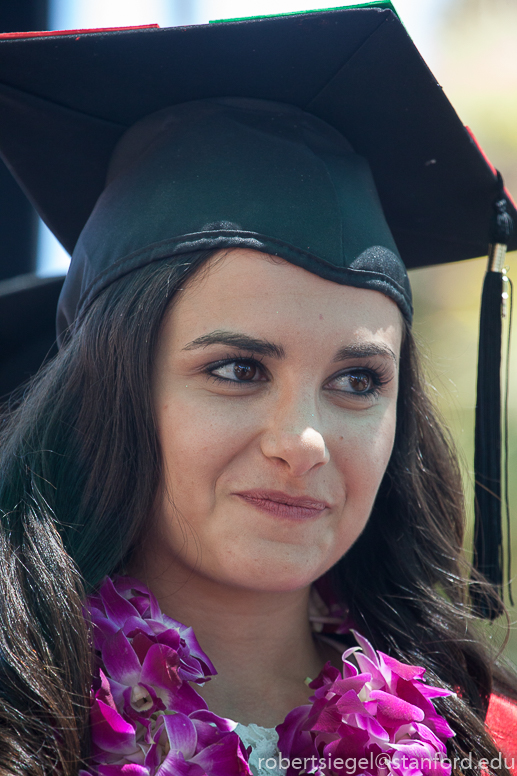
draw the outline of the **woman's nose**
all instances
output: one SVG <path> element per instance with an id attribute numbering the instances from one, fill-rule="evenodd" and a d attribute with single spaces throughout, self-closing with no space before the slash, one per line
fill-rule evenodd
<path id="1" fill-rule="evenodd" d="M 301 411 L 294 413 L 292 403 L 287 412 L 278 411 L 272 415 L 270 425 L 263 435 L 261 441 L 261 448 L 264 455 L 268 458 L 279 462 L 286 466 L 291 476 L 301 477 L 315 467 L 325 464 L 331 459 L 322 433 L 313 427 L 315 414 Z"/>

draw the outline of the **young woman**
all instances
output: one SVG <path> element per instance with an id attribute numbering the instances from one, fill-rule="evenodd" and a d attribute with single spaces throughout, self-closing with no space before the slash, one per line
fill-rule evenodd
<path id="1" fill-rule="evenodd" d="M 455 772 L 487 768 L 507 774 L 484 722 L 494 674 L 494 657 L 483 648 L 469 604 L 469 567 L 462 554 L 464 508 L 457 458 L 425 392 L 410 326 L 411 306 L 408 279 L 376 194 L 369 167 L 334 127 L 297 107 L 271 100 L 231 98 L 192 101 L 148 116 L 125 132 L 111 156 L 106 186 L 78 240 L 57 314 L 61 351 L 42 371 L 3 425 L 1 464 L 1 768 L 8 774 L 78 773 L 184 774 L 289 773 L 383 773 L 386 763 L 359 764 L 359 753 L 382 754 L 385 730 L 394 730 L 390 752 L 448 752 Z M 326 764 L 268 764 L 258 751 L 293 755 L 317 751 L 326 755 Z M 353 630 L 364 651 L 358 679 L 346 653 L 344 679 L 340 651 L 355 644 Z M 445 763 L 406 764 L 389 757 L 394 772 L 451 770 Z M 363 638 L 391 657 L 379 658 Z M 311 709 L 324 709 L 315 724 Z M 337 727 L 328 722 L 340 709 Z"/>

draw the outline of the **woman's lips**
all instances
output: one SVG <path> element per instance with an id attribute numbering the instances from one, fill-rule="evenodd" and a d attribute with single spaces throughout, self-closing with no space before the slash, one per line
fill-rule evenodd
<path id="1" fill-rule="evenodd" d="M 252 490 L 235 494 L 253 506 L 274 516 L 283 517 L 294 519 L 303 519 L 320 516 L 330 505 L 325 502 L 317 500 L 307 496 L 301 497 L 295 497 L 280 491 L 268 490 Z"/>

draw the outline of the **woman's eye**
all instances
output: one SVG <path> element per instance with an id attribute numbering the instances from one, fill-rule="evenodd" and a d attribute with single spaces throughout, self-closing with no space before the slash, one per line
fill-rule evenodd
<path id="1" fill-rule="evenodd" d="M 367 394 L 372 392 L 375 387 L 375 383 L 373 377 L 369 372 L 363 371 L 356 371 L 340 375 L 331 382 L 336 384 L 338 389 L 346 392 L 358 394 Z"/>
<path id="2" fill-rule="evenodd" d="M 243 361 L 234 361 L 220 366 L 211 370 L 211 375 L 225 380 L 229 380 L 235 382 L 251 382 L 256 381 L 262 377 L 259 367 L 256 363 Z"/>

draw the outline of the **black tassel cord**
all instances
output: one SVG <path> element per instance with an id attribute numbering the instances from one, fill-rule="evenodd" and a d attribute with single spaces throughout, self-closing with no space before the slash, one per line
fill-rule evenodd
<path id="1" fill-rule="evenodd" d="M 503 590 L 503 563 L 501 509 L 501 467 L 502 445 L 501 420 L 501 359 L 503 292 L 507 287 L 503 266 L 506 249 L 513 227 L 511 216 L 507 212 L 503 181 L 498 172 L 498 194 L 494 206 L 494 216 L 491 226 L 489 264 L 484 282 L 481 305 L 475 426 L 475 455 L 474 460 L 475 484 L 475 568 L 482 573 L 501 598 Z M 493 619 L 502 613 L 502 607 L 496 596 L 492 598 L 479 593 L 473 585 L 472 592 L 473 604 L 479 615 L 488 619 Z M 507 484 L 505 483 L 505 500 L 507 504 Z"/>
<path id="2" fill-rule="evenodd" d="M 507 559 L 507 588 L 510 605 L 514 606 L 511 575 L 512 563 L 511 530 L 509 488 L 509 393 L 511 338 L 513 305 L 513 284 L 503 269 L 503 290 L 506 283 L 508 290 L 503 292 L 503 318 L 508 317 L 508 329 L 506 355 L 503 415 L 504 421 L 504 445 L 503 450 L 504 472 L 504 503 L 506 523 Z"/>

